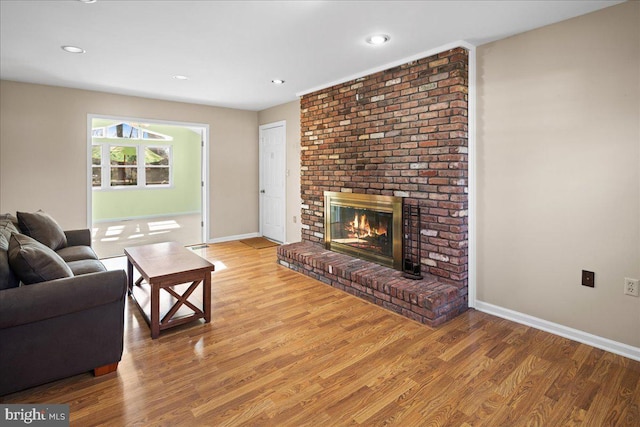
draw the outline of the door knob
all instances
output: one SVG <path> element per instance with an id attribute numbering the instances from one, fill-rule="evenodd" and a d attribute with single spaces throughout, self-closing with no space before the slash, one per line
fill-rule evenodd
<path id="1" fill-rule="evenodd" d="M 264 194 L 265 192 L 264 188 L 263 190 L 260 190 L 260 193 Z"/>

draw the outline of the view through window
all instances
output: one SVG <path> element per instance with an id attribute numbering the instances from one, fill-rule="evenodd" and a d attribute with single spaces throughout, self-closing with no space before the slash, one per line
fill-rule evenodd
<path id="1" fill-rule="evenodd" d="M 120 123 L 115 125 L 92 129 L 93 144 L 92 151 L 92 185 L 94 189 L 105 189 L 123 187 L 171 186 L 171 174 L 172 154 L 171 145 L 130 144 L 130 140 L 171 140 L 171 137 L 146 130 L 140 129 L 127 123 Z M 127 140 L 126 143 L 113 143 L 113 140 Z M 99 141 L 107 138 L 108 141 Z"/>

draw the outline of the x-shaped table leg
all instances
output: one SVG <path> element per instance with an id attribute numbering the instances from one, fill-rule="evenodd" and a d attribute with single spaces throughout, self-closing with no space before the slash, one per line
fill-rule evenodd
<path id="1" fill-rule="evenodd" d="M 200 314 L 204 315 L 204 312 L 200 309 L 187 300 L 193 292 L 202 281 L 198 280 L 193 282 L 185 292 L 181 295 L 174 290 L 168 287 L 163 289 L 169 293 L 178 300 L 175 303 L 168 313 L 165 315 L 161 321 L 161 325 L 164 325 L 170 322 L 171 318 L 175 315 L 182 305 L 185 305 L 192 309 L 196 314 Z"/>

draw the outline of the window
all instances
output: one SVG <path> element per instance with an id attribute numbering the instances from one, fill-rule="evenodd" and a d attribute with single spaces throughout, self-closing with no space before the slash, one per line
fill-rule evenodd
<path id="1" fill-rule="evenodd" d="M 148 130 L 132 124 L 124 122 L 104 127 L 92 128 L 92 136 L 98 138 L 121 139 L 132 139 L 155 140 L 172 140 L 172 137 Z"/>
<path id="2" fill-rule="evenodd" d="M 125 186 L 138 186 L 138 166 L 137 162 L 138 156 L 138 146 L 109 146 L 110 160 L 110 187 Z"/>
<path id="3" fill-rule="evenodd" d="M 170 145 L 155 145 L 154 141 L 172 141 L 173 137 L 146 129 L 148 124 L 121 122 L 105 126 L 92 128 L 92 185 L 94 189 L 168 187 L 172 185 L 171 178 L 172 151 Z"/>
<path id="4" fill-rule="evenodd" d="M 92 187 L 102 187 L 102 157 L 101 153 L 102 147 L 99 145 L 92 145 Z"/>
<path id="5" fill-rule="evenodd" d="M 166 146 L 162 147 L 153 147 L 149 146 L 145 148 L 145 177 L 146 185 L 170 185 L 170 147 Z"/>
<path id="6" fill-rule="evenodd" d="M 146 188 L 171 186 L 171 146 L 115 145 L 104 143 L 92 145 L 92 185 L 94 189 L 125 188 Z M 140 161 L 140 153 L 144 153 L 144 161 Z M 108 162 L 103 161 L 108 158 Z"/>

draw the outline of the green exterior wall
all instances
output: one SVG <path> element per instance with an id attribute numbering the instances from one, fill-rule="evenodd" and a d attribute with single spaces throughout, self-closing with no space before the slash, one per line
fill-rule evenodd
<path id="1" fill-rule="evenodd" d="M 201 212 L 201 139 L 200 135 L 185 127 L 155 124 L 150 124 L 146 129 L 173 137 L 173 141 L 158 141 L 98 138 L 93 138 L 93 142 L 107 142 L 113 144 L 168 145 L 172 146 L 172 188 L 160 188 L 144 189 L 122 188 L 106 190 L 93 190 L 92 197 L 92 211 L 93 221 L 104 221 L 131 218 L 150 217 L 177 214 Z M 111 125 L 121 121 L 94 119 L 92 128 Z"/>

